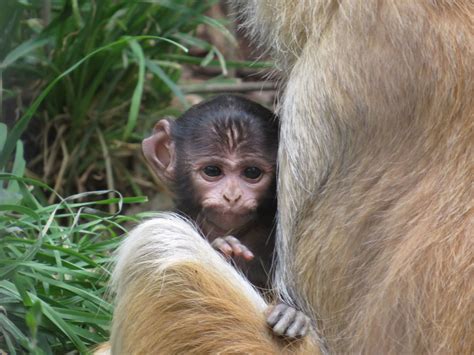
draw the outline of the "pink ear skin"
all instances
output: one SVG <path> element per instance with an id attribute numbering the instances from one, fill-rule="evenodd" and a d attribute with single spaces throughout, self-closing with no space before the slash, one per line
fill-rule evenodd
<path id="1" fill-rule="evenodd" d="M 171 183 L 174 179 L 175 168 L 176 162 L 175 145 L 171 136 L 171 125 L 174 123 L 168 119 L 162 119 L 155 124 L 152 136 L 147 138 L 142 141 L 142 149 L 147 162 L 161 180 L 166 184 Z"/>

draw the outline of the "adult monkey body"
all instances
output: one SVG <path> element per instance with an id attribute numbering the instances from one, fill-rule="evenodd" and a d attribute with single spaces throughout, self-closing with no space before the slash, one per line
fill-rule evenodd
<path id="1" fill-rule="evenodd" d="M 277 244 L 280 260 L 276 274 L 281 290 L 293 298 L 316 321 L 322 348 L 330 352 L 391 353 L 473 353 L 472 284 L 472 228 L 473 84 L 474 6 L 471 1 L 359 1 L 259 0 L 242 2 L 257 40 L 266 42 L 288 78 L 280 110 L 281 128 L 279 162 L 279 234 Z M 280 344 L 265 335 L 265 325 L 256 312 L 252 319 L 244 317 L 250 308 L 259 309 L 255 296 L 242 292 L 246 301 L 238 307 L 228 303 L 221 305 L 228 310 L 228 319 L 242 322 L 239 330 L 215 327 L 213 338 L 202 324 L 212 328 L 212 313 L 201 307 L 170 314 L 179 325 L 188 324 L 190 310 L 202 311 L 194 323 L 192 343 L 187 349 L 203 349 L 207 351 L 278 352 Z M 145 312 L 152 306 L 169 311 L 166 298 L 172 286 L 159 289 L 165 297 L 141 307 L 142 296 L 135 291 L 146 287 L 150 277 L 132 283 L 123 277 L 131 265 L 116 270 L 119 311 L 114 323 L 116 349 L 153 349 L 165 339 L 171 349 L 188 330 L 181 327 L 174 337 L 157 323 L 153 339 L 141 342 L 144 330 L 134 328 L 138 324 L 152 324 L 153 312 Z M 188 263 L 199 276 L 201 268 L 210 271 L 204 257 L 186 258 L 169 267 L 183 287 Z M 224 285 L 220 271 L 207 276 L 206 281 L 232 292 L 242 286 L 237 281 Z M 203 300 L 214 295 L 200 283 L 187 280 L 188 290 L 196 291 L 195 298 Z M 135 243 L 135 253 L 124 254 L 120 260 L 130 263 L 146 260 Z M 168 259 L 159 266 L 166 269 L 170 264 Z M 161 231 L 172 231 L 171 227 L 161 226 Z M 153 296 L 153 290 L 149 290 L 145 297 Z M 188 235 L 184 230 L 175 235 Z M 230 346 L 225 340 L 235 339 Z"/>

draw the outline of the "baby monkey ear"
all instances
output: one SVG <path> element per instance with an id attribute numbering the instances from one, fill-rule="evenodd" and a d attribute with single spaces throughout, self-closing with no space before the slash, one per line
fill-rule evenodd
<path id="1" fill-rule="evenodd" d="M 169 184 L 175 180 L 176 157 L 175 144 L 171 135 L 171 125 L 175 123 L 170 118 L 164 118 L 157 122 L 155 125 L 152 136 L 143 140 L 142 145 L 142 150 L 149 165 L 157 175 L 164 183 Z"/>

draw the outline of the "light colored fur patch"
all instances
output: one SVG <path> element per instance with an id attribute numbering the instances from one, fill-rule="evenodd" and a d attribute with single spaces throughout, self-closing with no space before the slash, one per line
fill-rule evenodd
<path id="1" fill-rule="evenodd" d="M 268 306 L 248 281 L 204 240 L 189 222 L 174 214 L 163 214 L 158 218 L 145 222 L 132 231 L 120 248 L 113 276 L 113 288 L 116 292 L 116 307 L 114 315 L 111 341 L 113 354 L 209 354 L 219 353 L 274 354 L 314 351 L 315 347 L 308 339 L 287 344 L 274 336 L 266 324 L 264 312 Z"/>

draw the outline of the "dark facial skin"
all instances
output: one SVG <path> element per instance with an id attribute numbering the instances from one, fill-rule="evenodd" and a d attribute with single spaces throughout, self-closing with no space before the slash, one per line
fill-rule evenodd
<path id="1" fill-rule="evenodd" d="M 143 150 L 148 162 L 160 178 L 174 193 L 177 210 L 195 221 L 212 246 L 234 262 L 255 286 L 262 288 L 271 288 L 271 267 L 274 245 L 274 221 L 276 210 L 275 170 L 278 141 L 278 128 L 276 119 L 272 112 L 257 104 L 239 96 L 222 95 L 192 107 L 176 120 L 162 119 L 155 126 L 153 135 L 143 141 Z M 308 328 L 309 318 L 292 308 L 281 304 L 269 309 L 268 324 L 277 334 L 289 337 L 304 336 Z"/>

